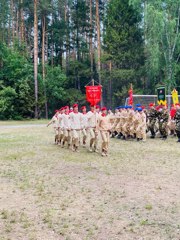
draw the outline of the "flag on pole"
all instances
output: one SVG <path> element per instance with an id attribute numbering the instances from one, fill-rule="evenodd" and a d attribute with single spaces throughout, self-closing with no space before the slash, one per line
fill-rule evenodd
<path id="1" fill-rule="evenodd" d="M 162 87 L 158 87 L 157 90 L 157 101 L 158 105 L 166 105 L 167 104 L 166 97 L 166 91 L 165 86 L 160 86 Z"/>
<path id="2" fill-rule="evenodd" d="M 129 97 L 128 101 L 128 105 L 132 106 L 133 104 L 133 92 L 132 83 L 129 91 L 128 90 Z"/>
<path id="3" fill-rule="evenodd" d="M 172 93 L 171 91 L 173 103 L 175 106 L 178 102 L 179 103 L 178 95 L 178 91 L 175 89 L 173 89 Z"/>
<path id="4" fill-rule="evenodd" d="M 91 104 L 95 105 L 99 102 L 101 101 L 102 93 L 102 86 L 100 85 L 96 85 L 98 86 L 86 86 L 86 100 Z"/>

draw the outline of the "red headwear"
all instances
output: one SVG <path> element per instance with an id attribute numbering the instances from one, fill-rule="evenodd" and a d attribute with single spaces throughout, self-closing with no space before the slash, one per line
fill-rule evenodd
<path id="1" fill-rule="evenodd" d="M 73 108 L 78 107 L 78 104 L 73 104 Z"/>
<path id="2" fill-rule="evenodd" d="M 69 109 L 69 106 L 65 106 L 64 109 Z"/>
<path id="3" fill-rule="evenodd" d="M 96 105 L 96 109 L 100 109 L 100 106 L 98 105 Z"/>
<path id="4" fill-rule="evenodd" d="M 152 107 L 156 105 L 153 103 L 149 103 L 149 107 Z"/>
<path id="5" fill-rule="evenodd" d="M 95 104 L 91 104 L 90 107 L 96 107 L 96 105 Z"/>
<path id="6" fill-rule="evenodd" d="M 171 120 L 172 119 L 174 119 L 176 113 L 176 109 L 172 108 L 170 111 Z"/>
<path id="7" fill-rule="evenodd" d="M 145 108 L 145 106 L 141 106 L 142 110 L 146 109 Z"/>
<path id="8" fill-rule="evenodd" d="M 64 107 L 62 107 L 58 110 L 60 111 L 64 110 Z"/>
<path id="9" fill-rule="evenodd" d="M 82 106 L 81 109 L 81 110 L 86 109 L 86 106 Z"/>
<path id="10" fill-rule="evenodd" d="M 108 108 L 104 107 L 100 110 L 103 111 L 108 110 L 106 109 Z"/>
<path id="11" fill-rule="evenodd" d="M 159 104 L 156 108 L 157 112 L 158 111 L 160 107 Z"/>

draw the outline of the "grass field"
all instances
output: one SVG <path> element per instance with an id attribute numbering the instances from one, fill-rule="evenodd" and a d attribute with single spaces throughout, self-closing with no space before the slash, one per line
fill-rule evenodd
<path id="1" fill-rule="evenodd" d="M 126 141 L 111 139 L 110 156 L 104 159 L 98 153 L 90 153 L 85 149 L 80 149 L 80 153 L 73 153 L 69 150 L 53 145 L 54 137 L 53 130 L 44 126 L 20 127 L 14 128 L 10 126 L 19 123 L 15 122 L 8 123 L 0 121 L 0 240 L 102 240 L 180 240 L 180 147 L 175 138 L 170 138 L 166 141 L 148 139 L 146 143 L 141 143 L 133 141 Z M 29 122 L 20 122 L 22 126 Z M 40 122 L 32 122 L 38 124 Z"/>

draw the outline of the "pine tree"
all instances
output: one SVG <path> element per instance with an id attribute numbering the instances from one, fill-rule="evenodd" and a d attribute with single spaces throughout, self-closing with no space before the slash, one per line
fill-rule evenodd
<path id="1" fill-rule="evenodd" d="M 105 26 L 104 47 L 106 52 L 105 57 L 107 64 L 110 60 L 112 65 L 111 77 L 113 81 L 112 86 L 114 90 L 114 96 L 119 102 L 119 98 L 124 96 L 124 94 L 127 94 L 127 90 L 131 82 L 135 85 L 136 88 L 141 88 L 142 84 L 140 80 L 140 70 L 144 63 L 143 52 L 143 46 L 142 33 L 139 26 L 141 19 L 140 14 L 133 9 L 126 0 L 113 0 L 109 2 L 107 10 L 107 15 L 105 21 Z"/>

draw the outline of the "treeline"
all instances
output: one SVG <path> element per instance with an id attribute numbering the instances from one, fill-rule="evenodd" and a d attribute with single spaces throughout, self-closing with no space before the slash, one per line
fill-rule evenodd
<path id="1" fill-rule="evenodd" d="M 0 0 L 0 119 L 14 119 L 51 116 L 54 110 L 62 105 L 76 103 L 85 104 L 85 85 L 93 79 L 103 85 L 103 104 L 113 108 L 116 104 L 124 103 L 131 82 L 135 93 L 148 94 L 154 93 L 157 84 L 166 84 L 169 94 L 173 87 L 180 85 L 180 5 L 179 0 L 170 1 L 152 0 L 104 0 Z"/>

